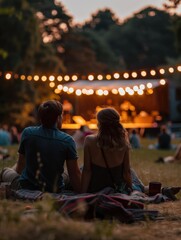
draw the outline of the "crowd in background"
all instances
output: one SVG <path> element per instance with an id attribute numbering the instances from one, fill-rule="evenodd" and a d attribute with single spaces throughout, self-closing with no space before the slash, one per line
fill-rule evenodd
<path id="1" fill-rule="evenodd" d="M 19 134 L 18 130 L 16 126 L 10 126 L 10 127 L 6 124 L 2 124 L 4 125 L 0 126 L 0 146 L 8 146 L 14 144 L 18 144 L 20 140 L 20 132 Z"/>

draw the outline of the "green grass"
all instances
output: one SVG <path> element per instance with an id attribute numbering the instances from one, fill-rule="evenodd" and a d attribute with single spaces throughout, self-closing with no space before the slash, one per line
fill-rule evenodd
<path id="1" fill-rule="evenodd" d="M 181 200 L 173 202 L 169 202 L 158 204 L 151 204 L 144 207 L 150 209 L 159 210 L 161 214 L 165 217 L 164 220 L 158 221 L 146 221 L 127 225 L 116 222 L 101 221 L 85 222 L 79 217 L 73 219 L 69 219 L 62 216 L 54 210 L 52 201 L 47 194 L 47 199 L 35 203 L 5 200 L 0 200 L 0 240 L 7 240 L 32 239 L 36 240 L 47 239 L 53 240 L 64 239 L 68 240 L 75 239 L 96 239 L 98 240 L 121 239 L 129 240 L 138 239 L 142 240 L 147 239 L 163 239 L 176 240 L 181 238 Z M 155 139 L 142 139 L 142 149 L 135 150 L 131 150 L 130 155 L 131 166 L 135 169 L 142 181 L 146 184 L 153 180 L 162 182 L 163 186 L 181 185 L 181 164 L 177 163 L 169 164 L 156 164 L 154 161 L 160 156 L 172 155 L 174 151 L 149 150 L 147 145 L 155 143 Z M 18 146 L 12 146 L 8 148 L 12 159 L 5 162 L 5 166 L 12 166 L 15 162 L 17 158 L 17 152 Z M 83 152 L 80 149 L 79 154 L 79 164 L 82 165 Z M 179 138 L 173 142 L 176 143 L 180 143 Z M 181 194 L 177 194 L 178 198 L 181 199 Z"/>

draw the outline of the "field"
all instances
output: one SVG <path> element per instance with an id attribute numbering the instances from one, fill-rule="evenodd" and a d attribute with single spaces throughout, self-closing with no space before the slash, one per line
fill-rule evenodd
<path id="1" fill-rule="evenodd" d="M 157 204 L 151 204 L 144 207 L 148 209 L 159 210 L 164 218 L 163 220 L 138 222 L 133 224 L 123 224 L 115 221 L 111 222 L 107 221 L 100 221 L 86 222 L 79 217 L 75 219 L 69 219 L 62 216 L 54 210 L 52 201 L 48 195 L 45 200 L 34 203 L 28 202 L 12 201 L 4 199 L 0 200 L 0 240 L 19 239 L 32 239 L 36 240 L 47 239 L 51 240 L 66 239 L 66 240 L 73 239 L 95 239 L 99 240 L 116 239 L 123 239 L 128 240 L 137 239 L 141 240 L 148 239 L 166 239 L 173 240 L 181 239 L 181 192 L 177 196 L 179 200 L 172 202 Z M 149 181 L 154 180 L 162 182 L 162 186 L 181 186 L 181 164 L 177 163 L 169 164 L 158 164 L 154 162 L 159 156 L 173 155 L 174 151 L 149 150 L 148 145 L 154 142 L 154 139 L 142 139 L 142 149 L 138 150 L 131 150 L 131 164 L 145 184 L 149 184 Z M 17 146 L 8 148 L 12 159 L 4 163 L 5 166 L 11 166 L 16 161 L 17 153 Z M 79 150 L 79 163 L 82 164 L 82 159 L 83 153 Z M 174 143 L 179 143 L 180 139 L 175 139 Z"/>

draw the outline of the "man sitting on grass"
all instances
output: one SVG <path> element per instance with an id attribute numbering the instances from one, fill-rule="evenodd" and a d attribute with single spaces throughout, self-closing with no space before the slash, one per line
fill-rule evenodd
<path id="1" fill-rule="evenodd" d="M 68 172 L 71 184 L 75 192 L 80 192 L 80 183 L 81 175 L 77 161 L 78 158 L 74 140 L 71 136 L 58 129 L 61 128 L 62 120 L 62 114 L 63 108 L 60 102 L 54 100 L 50 100 L 41 104 L 39 108 L 38 113 L 41 122 L 41 126 L 29 127 L 25 128 L 22 134 L 21 140 L 18 152 L 19 156 L 15 169 L 5 168 L 1 174 L 1 180 L 5 182 L 11 182 L 11 187 L 14 189 L 22 189 L 37 190 L 57 193 L 63 191 L 65 186 L 63 178 L 64 168 L 64 163 L 66 162 Z"/>

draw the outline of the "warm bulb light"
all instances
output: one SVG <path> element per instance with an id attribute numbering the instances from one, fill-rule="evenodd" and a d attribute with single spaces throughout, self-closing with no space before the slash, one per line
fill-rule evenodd
<path id="1" fill-rule="evenodd" d="M 34 81 L 38 81 L 39 80 L 39 76 L 37 75 L 34 76 Z"/>
<path id="2" fill-rule="evenodd" d="M 121 76 L 120 75 L 119 73 L 114 73 L 114 75 L 113 75 L 115 79 L 117 79 Z"/>
<path id="3" fill-rule="evenodd" d="M 118 94 L 118 90 L 116 89 L 112 89 L 111 93 L 112 92 L 114 94 Z"/>
<path id="4" fill-rule="evenodd" d="M 150 83 L 147 83 L 147 88 L 152 88 L 152 83 L 148 82 Z"/>
<path id="5" fill-rule="evenodd" d="M 28 81 L 31 81 L 32 80 L 32 76 L 30 75 L 28 75 L 27 78 Z"/>
<path id="6" fill-rule="evenodd" d="M 59 75 L 57 78 L 58 81 L 62 81 L 63 79 L 63 77 Z"/>
<path id="7" fill-rule="evenodd" d="M 136 72 L 132 72 L 132 74 L 131 74 L 133 78 L 136 78 L 137 77 L 137 73 Z"/>
<path id="8" fill-rule="evenodd" d="M 75 93 L 76 93 L 77 96 L 80 96 L 82 93 L 80 89 L 77 89 Z"/>
<path id="9" fill-rule="evenodd" d="M 103 76 L 102 75 L 98 75 L 97 78 L 98 80 L 102 80 L 103 78 Z"/>
<path id="10" fill-rule="evenodd" d="M 171 67 L 167 70 L 171 73 L 175 72 L 174 71 L 174 69 L 175 68 Z"/>
<path id="11" fill-rule="evenodd" d="M 151 70 L 150 73 L 153 77 L 154 76 L 156 75 L 156 71 L 155 70 Z"/>
<path id="12" fill-rule="evenodd" d="M 160 74 L 164 74 L 165 72 L 165 70 L 163 68 L 159 70 Z"/>
<path id="13" fill-rule="evenodd" d="M 73 75 L 72 78 L 73 81 L 77 81 L 78 77 L 75 75 Z"/>
<path id="14" fill-rule="evenodd" d="M 54 81 L 55 79 L 56 78 L 52 75 L 50 76 L 49 77 L 49 81 Z"/>
<path id="15" fill-rule="evenodd" d="M 177 69 L 180 73 L 181 71 L 181 66 L 178 66 Z"/>
<path id="16" fill-rule="evenodd" d="M 88 78 L 88 80 L 92 81 L 93 79 L 94 81 L 94 76 L 93 75 L 89 75 Z"/>
<path id="17" fill-rule="evenodd" d="M 165 85 L 166 83 L 165 79 L 161 79 L 160 82 L 161 85 Z"/>
<path id="18" fill-rule="evenodd" d="M 60 84 L 56 87 L 60 90 L 64 89 L 62 88 L 64 87 Z"/>
<path id="19" fill-rule="evenodd" d="M 109 74 L 107 74 L 106 77 L 107 80 L 111 80 L 111 75 Z"/>
<path id="20" fill-rule="evenodd" d="M 44 83 L 47 79 L 47 77 L 46 76 L 42 76 L 41 79 Z"/>
<path id="21" fill-rule="evenodd" d="M 146 71 L 141 71 L 141 76 L 145 77 L 147 75 Z"/>
<path id="22" fill-rule="evenodd" d="M 123 76 L 126 80 L 127 79 L 129 78 L 129 74 L 128 73 L 124 73 Z"/>
<path id="23" fill-rule="evenodd" d="M 9 73 L 8 72 L 5 76 L 6 80 L 10 80 L 12 75 Z"/>
<path id="24" fill-rule="evenodd" d="M 49 85 L 52 89 L 53 88 L 55 87 L 55 83 L 54 82 L 50 82 Z"/>
<path id="25" fill-rule="evenodd" d="M 106 97 L 109 93 L 108 90 L 104 90 L 103 93 Z"/>
<path id="26" fill-rule="evenodd" d="M 25 75 L 21 75 L 20 78 L 21 80 L 25 80 L 26 79 Z"/>
<path id="27" fill-rule="evenodd" d="M 65 81 L 69 81 L 70 79 L 71 78 L 67 75 L 65 75 L 64 78 Z"/>

